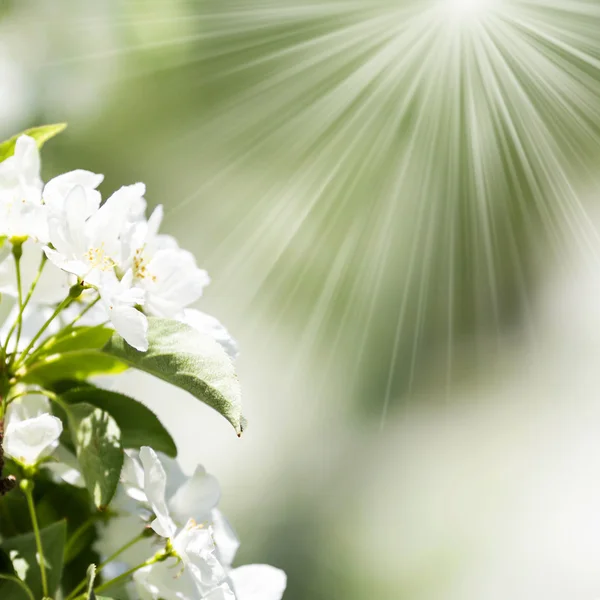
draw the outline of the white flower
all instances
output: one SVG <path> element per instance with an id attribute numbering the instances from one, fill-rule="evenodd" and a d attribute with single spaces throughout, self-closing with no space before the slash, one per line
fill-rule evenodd
<path id="1" fill-rule="evenodd" d="M 35 140 L 29 136 L 23 135 L 16 140 L 14 155 L 0 163 L 0 235 L 11 237 L 25 237 L 30 236 L 37 239 L 44 236 L 45 230 L 45 220 L 41 202 L 42 181 L 40 177 L 40 161 L 39 152 Z"/>
<path id="2" fill-rule="evenodd" d="M 130 186 L 125 186 L 116 192 L 97 210 L 91 213 L 85 189 L 78 184 L 69 192 L 64 201 L 64 210 L 55 212 L 51 211 L 48 219 L 49 239 L 54 248 L 44 247 L 47 257 L 58 267 L 77 276 L 90 285 L 98 286 L 104 273 L 113 272 L 122 265 L 122 247 L 120 237 L 127 224 L 128 215 L 132 205 L 146 192 L 144 184 L 135 184 Z"/>
<path id="3" fill-rule="evenodd" d="M 177 461 L 162 455 L 160 459 L 150 447 L 143 447 L 139 453 L 141 462 L 136 459 L 134 452 L 127 450 L 121 478 L 127 495 L 135 501 L 143 504 L 151 514 L 160 515 L 160 522 L 166 530 L 173 531 L 173 526 L 181 527 L 192 519 L 198 523 L 205 523 L 211 527 L 219 560 L 227 569 L 232 564 L 239 545 L 239 541 L 229 522 L 217 507 L 221 493 L 217 478 L 207 473 L 202 465 L 197 466 L 192 476 L 186 476 Z"/>
<path id="4" fill-rule="evenodd" d="M 132 268 L 134 277 L 134 285 L 144 290 L 146 299 L 144 305 L 144 311 L 151 315 L 174 318 L 182 318 L 184 308 L 197 300 L 202 294 L 204 289 L 210 282 L 208 274 L 203 270 L 198 268 L 194 257 L 191 253 L 178 247 L 177 242 L 171 237 L 157 233 L 163 216 L 162 206 L 158 206 L 147 221 L 141 221 L 133 226 L 124 243 L 124 254 L 129 256 L 127 266 Z"/>
<path id="5" fill-rule="evenodd" d="M 144 295 L 142 290 L 131 287 L 132 279 L 132 273 L 129 269 L 119 282 L 114 272 L 103 273 L 99 281 L 99 290 L 102 303 L 111 322 L 115 329 L 129 345 L 144 353 L 148 348 L 147 332 L 148 328 L 148 322 L 146 316 L 135 307 L 144 302 Z"/>
<path id="6" fill-rule="evenodd" d="M 235 360 L 239 354 L 237 342 L 229 333 L 225 327 L 214 317 L 195 309 L 185 309 L 183 313 L 182 321 L 198 331 L 211 337 L 223 347 L 232 360 Z"/>
<path id="7" fill-rule="evenodd" d="M 167 476 L 164 468 L 156 453 L 150 447 L 142 447 L 139 454 L 143 472 L 134 466 L 138 486 L 141 482 L 141 490 L 133 486 L 129 486 L 129 493 L 140 499 L 144 497 L 139 494 L 142 490 L 151 511 L 156 517 L 151 526 L 157 534 L 166 537 L 173 537 L 177 527 L 187 523 L 190 518 L 198 522 L 203 522 L 209 519 L 212 511 L 216 506 L 220 498 L 220 490 L 217 480 L 206 472 L 202 466 L 198 466 L 193 475 L 185 480 L 181 486 L 167 499 Z M 139 481 L 142 476 L 144 481 Z"/>
<path id="8" fill-rule="evenodd" d="M 286 574 L 281 570 L 268 565 L 257 565 L 247 565 L 236 568 L 229 573 L 229 577 L 237 600 L 280 600 L 284 593 L 287 582 Z"/>
<path id="9" fill-rule="evenodd" d="M 7 454 L 23 465 L 32 466 L 36 464 L 43 458 L 51 454 L 58 445 L 58 440 L 62 432 L 62 422 L 58 418 L 48 414 L 43 414 L 33 418 L 22 420 L 9 420 L 5 433 L 4 442 L 4 449 Z"/>
<path id="10" fill-rule="evenodd" d="M 189 518 L 183 528 L 179 529 L 173 517 L 183 511 L 208 515 L 219 499 L 220 494 L 217 482 L 201 468 L 179 488 L 167 502 L 167 478 L 165 470 L 156 453 L 150 447 L 142 447 L 140 451 L 141 470 L 134 464 L 128 467 L 128 475 L 135 481 L 128 491 L 131 495 L 141 499 L 145 498 L 155 518 L 150 525 L 158 535 L 170 539 L 173 549 L 183 566 L 174 583 L 172 571 L 166 563 L 151 565 L 136 574 L 135 581 L 143 597 L 170 600 L 199 600 L 225 578 L 225 572 L 217 557 L 211 529 Z"/>
<path id="11" fill-rule="evenodd" d="M 139 570 L 134 575 L 134 582 L 139 595 L 142 600 L 202 600 L 206 598 L 213 598 L 211 591 L 215 589 L 225 577 L 225 573 L 214 555 L 214 548 L 209 531 L 192 527 L 183 530 L 173 542 L 182 564 L 170 560 L 150 565 Z M 222 598 L 234 600 L 234 596 L 231 594 Z"/>
<path id="12" fill-rule="evenodd" d="M 88 171 L 79 169 L 65 173 L 54 178 L 46 183 L 44 187 L 42 196 L 44 204 L 49 212 L 59 213 L 65 210 L 65 201 L 70 192 L 77 186 L 83 187 L 85 201 L 84 199 L 85 212 L 89 218 L 98 209 L 101 202 L 101 195 L 96 189 L 104 179 L 104 175 L 95 173 Z"/>
<path id="13" fill-rule="evenodd" d="M 215 586 L 201 587 L 197 585 L 198 578 L 186 574 L 185 570 L 181 575 L 173 577 L 173 565 L 158 563 L 142 569 L 134 575 L 137 590 L 142 600 L 281 600 L 285 591 L 287 580 L 286 574 L 279 569 L 268 565 L 248 565 L 237 568 L 230 572 L 228 578 L 217 582 Z"/>

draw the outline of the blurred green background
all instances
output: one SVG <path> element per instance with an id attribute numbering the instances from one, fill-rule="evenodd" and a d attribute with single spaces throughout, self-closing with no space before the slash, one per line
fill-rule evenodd
<path id="1" fill-rule="evenodd" d="M 372 599 L 463 600 L 595 598 L 600 594 L 600 330 L 597 197 L 600 148 L 600 7 L 596 0 L 243 1 L 239 0 L 0 0 L 0 131 L 5 137 L 34 124 L 67 120 L 70 129 L 44 149 L 45 177 L 78 167 L 105 173 L 104 194 L 123 184 L 144 180 L 149 204 L 166 206 L 165 228 L 190 249 L 214 279 L 200 307 L 223 321 L 241 344 L 240 370 L 250 428 L 240 441 L 210 411 L 167 387 L 129 373 L 122 386 L 157 410 L 183 442 L 182 459 L 188 471 L 200 460 L 223 482 L 224 507 L 242 538 L 240 562 L 270 562 L 289 572 L 288 600 Z"/>

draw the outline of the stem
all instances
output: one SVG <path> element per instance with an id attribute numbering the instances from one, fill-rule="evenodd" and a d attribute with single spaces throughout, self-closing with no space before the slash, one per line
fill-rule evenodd
<path id="1" fill-rule="evenodd" d="M 16 363 L 15 368 L 21 365 L 37 341 L 50 325 L 55 318 L 71 303 L 73 299 L 71 295 L 69 295 L 57 306 L 55 310 L 39 331 L 36 334 L 22 353 Z"/>
<path id="2" fill-rule="evenodd" d="M 27 295 L 24 301 L 22 303 L 22 295 L 20 277 L 20 267 L 18 276 L 19 280 L 19 302 L 22 308 L 21 308 L 18 319 L 18 323 L 17 336 L 15 346 L 15 353 L 12 360 L 14 361 L 21 337 L 22 329 L 23 314 L 31 299 L 36 288 L 47 260 L 47 256 L 43 253 L 38 269 Z"/>
<path id="3" fill-rule="evenodd" d="M 105 583 L 101 585 L 94 590 L 97 594 L 123 581 L 138 570 L 150 565 L 154 564 L 160 560 L 157 556 L 155 556 L 128 570 L 120 575 Z"/>
<path id="4" fill-rule="evenodd" d="M 65 562 L 69 555 L 74 545 L 95 523 L 99 517 L 98 515 L 94 515 L 89 518 L 79 527 L 77 529 L 70 538 L 64 549 Z"/>
<path id="5" fill-rule="evenodd" d="M 75 317 L 72 321 L 63 328 L 64 331 L 68 331 L 91 309 L 93 308 L 100 299 L 99 295 L 84 308 L 80 314 Z"/>
<path id="6" fill-rule="evenodd" d="M 8 354 L 8 348 L 12 335 L 17 327 L 17 341 L 15 345 L 15 354 L 18 349 L 18 343 L 20 336 L 20 332 L 22 325 L 22 316 L 24 308 L 23 301 L 20 262 L 22 254 L 22 244 L 15 244 L 12 252 L 14 259 L 17 284 L 18 304 L 18 312 L 17 317 L 10 329 L 7 335 L 4 346 L 4 354 Z"/>
<path id="7" fill-rule="evenodd" d="M 68 406 L 58 395 L 53 392 L 49 390 L 42 389 L 40 390 L 33 390 L 31 393 L 44 395 L 49 399 L 57 404 L 66 412 L 68 412 Z"/>
<path id="8" fill-rule="evenodd" d="M 20 486 L 26 497 L 31 518 L 36 544 L 41 575 L 43 593 L 45 597 L 49 596 L 48 584 L 46 572 L 46 566 L 38 521 L 35 509 L 32 492 L 34 486 L 33 481 L 25 479 L 21 481 Z"/>
<path id="9" fill-rule="evenodd" d="M 15 344 L 15 355 L 18 350 L 19 343 L 21 335 L 22 327 L 23 313 L 25 309 L 25 305 L 23 301 L 22 281 L 20 263 L 20 259 L 21 257 L 17 255 L 15 258 L 15 262 L 17 283 L 18 295 L 19 311 L 17 319 L 17 336 Z"/>
<path id="10" fill-rule="evenodd" d="M 75 324 L 100 300 L 99 296 L 84 308 L 82 312 L 78 315 L 68 324 L 61 329 L 58 333 L 51 335 L 43 341 L 40 345 L 28 358 L 28 363 L 31 363 L 39 354 L 43 352 L 46 347 L 60 337 L 61 337 L 68 333 L 73 329 Z M 105 322 L 94 326 L 95 327 L 103 326 L 110 321 Z"/>
<path id="11" fill-rule="evenodd" d="M 125 544 L 114 553 L 101 563 L 99 565 L 96 570 L 97 574 L 101 572 L 104 567 L 115 559 L 124 552 L 143 539 L 148 536 L 145 531 L 140 534 Z M 84 588 L 87 582 L 87 578 L 79 583 L 71 592 L 67 597 L 66 600 L 72 600 L 75 598 L 82 588 Z"/>
<path id="12" fill-rule="evenodd" d="M 35 600 L 35 598 L 32 591 L 27 584 L 16 576 L 7 574 L 0 574 L 0 580 L 4 580 L 11 581 L 19 585 L 27 594 L 30 600 Z"/>

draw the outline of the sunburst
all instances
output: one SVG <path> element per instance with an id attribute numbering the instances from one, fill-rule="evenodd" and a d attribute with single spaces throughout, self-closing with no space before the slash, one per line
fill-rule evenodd
<path id="1" fill-rule="evenodd" d="M 341 354 L 351 374 L 369 373 L 367 379 L 348 377 L 349 388 L 361 383 L 370 403 L 386 410 L 392 399 L 413 388 L 432 354 L 446 357 L 447 381 L 453 380 L 455 344 L 466 335 L 482 340 L 500 334 L 507 322 L 527 315 L 532 249 L 544 238 L 549 249 L 559 251 L 565 231 L 576 232 L 584 244 L 595 233 L 579 200 L 577 185 L 586 169 L 591 169 L 600 147 L 600 5 L 592 1 L 434 0 L 409 2 L 260 3 L 248 11 L 243 3 L 231 3 L 206 17 L 207 39 L 196 57 L 204 69 L 199 91 L 219 96 L 210 113 L 191 130 L 196 139 L 210 140 L 210 154 L 227 167 L 212 171 L 180 208 L 200 197 L 214 197 L 216 188 L 244 195 L 247 208 L 211 259 L 235 279 L 249 272 L 247 303 L 270 314 L 276 323 L 294 314 L 305 322 L 298 344 L 302 356 L 324 347 L 334 363 Z M 249 171 L 255 171 L 257 181 L 242 192 L 229 182 Z"/>
<path id="2" fill-rule="evenodd" d="M 592 172 L 600 152 L 600 4 L 595 0 L 472 0 L 336 1 L 264 0 L 252 3 L 233 1 L 182 3 L 188 48 L 179 60 L 196 64 L 198 77 L 189 83 L 203 109 L 200 116 L 177 141 L 195 148 L 190 164 L 199 165 L 195 189 L 172 210 L 188 210 L 193 202 L 212 223 L 220 241 L 209 258 L 220 297 L 235 296 L 236 312 L 248 308 L 266 314 L 274 328 L 294 319 L 303 323 L 297 346 L 301 363 L 313 353 L 348 372 L 347 390 L 385 413 L 392 400 L 414 388 L 435 355 L 445 366 L 440 370 L 450 386 L 458 369 L 456 347 L 465 336 L 473 340 L 473 363 L 480 359 L 487 340 L 502 334 L 507 323 L 526 323 L 532 263 L 540 247 L 559 253 L 565 232 L 577 235 L 585 247 L 596 234 L 579 199 L 581 182 Z M 160 39 L 161 47 L 182 43 L 175 30 L 170 39 Z"/>

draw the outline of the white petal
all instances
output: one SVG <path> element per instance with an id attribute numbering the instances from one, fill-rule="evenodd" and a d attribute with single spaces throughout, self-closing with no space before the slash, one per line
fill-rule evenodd
<path id="1" fill-rule="evenodd" d="M 79 169 L 59 175 L 48 182 L 45 186 L 43 192 L 43 198 L 46 205 L 55 211 L 60 211 L 64 210 L 64 202 L 66 197 L 73 188 L 77 185 L 82 186 L 85 190 L 87 217 L 99 208 L 101 200 L 100 194 L 95 188 L 103 181 L 104 176 L 100 174 L 96 174 L 89 171 Z"/>
<path id="2" fill-rule="evenodd" d="M 58 439 L 62 432 L 62 422 L 57 418 L 48 414 L 44 414 L 34 418 L 14 423 L 9 421 L 5 434 L 4 448 L 6 453 L 21 463 L 28 465 L 34 465 L 42 458 L 50 453 L 58 443 Z"/>
<path id="3" fill-rule="evenodd" d="M 162 464 L 167 476 L 167 485 L 166 494 L 167 498 L 172 498 L 178 489 L 187 481 L 188 477 L 183 471 L 177 459 L 169 457 L 162 453 L 158 453 Z"/>
<path id="4" fill-rule="evenodd" d="M 144 470 L 142 466 L 134 456 L 133 451 L 127 450 L 125 452 L 123 467 L 121 473 L 121 481 L 125 490 L 126 494 L 135 500 L 141 502 L 149 502 L 144 491 Z"/>
<path id="5" fill-rule="evenodd" d="M 41 187 L 40 170 L 40 156 L 36 141 L 32 137 L 25 135 L 21 135 L 16 142 L 14 156 L 20 172 L 29 185 Z"/>
<path id="6" fill-rule="evenodd" d="M 185 569 L 178 573 L 178 566 L 169 561 L 154 564 L 136 571 L 133 577 L 137 592 L 142 600 L 204 600 L 189 572 Z"/>
<path id="7" fill-rule="evenodd" d="M 216 547 L 217 555 L 221 563 L 229 569 L 232 565 L 240 545 L 240 542 L 233 528 L 220 510 L 214 509 L 211 515 L 212 521 L 213 537 Z"/>
<path id="8" fill-rule="evenodd" d="M 209 594 L 204 597 L 204 600 L 237 600 L 231 588 L 228 583 L 223 583 L 212 590 Z"/>
<path id="9" fill-rule="evenodd" d="M 207 334 L 220 344 L 233 361 L 238 357 L 238 345 L 234 338 L 229 333 L 225 327 L 214 317 L 195 309 L 184 309 L 183 322 L 194 328 L 201 333 Z"/>
<path id="10" fill-rule="evenodd" d="M 145 186 L 142 182 L 131 185 L 122 187 L 110 196 L 107 200 L 93 216 L 89 219 L 89 225 L 93 240 L 101 241 L 110 238 L 116 238 L 125 228 L 128 222 L 128 216 L 133 207 L 142 199 L 145 192 Z"/>
<path id="11" fill-rule="evenodd" d="M 151 524 L 152 529 L 159 535 L 163 537 L 170 538 L 175 534 L 176 526 L 169 514 L 165 497 L 166 487 L 166 475 L 163 467 L 155 452 L 149 446 L 145 446 L 140 449 L 140 457 L 144 470 L 144 491 L 154 513 L 156 518 Z"/>
<path id="12" fill-rule="evenodd" d="M 52 263 L 54 265 L 63 271 L 73 274 L 79 277 L 85 277 L 88 273 L 89 270 L 87 265 L 81 261 L 76 259 L 68 259 L 63 255 L 51 248 L 45 247 L 43 250 L 47 257 Z M 88 280 L 87 276 L 85 280 Z"/>
<path id="13" fill-rule="evenodd" d="M 83 488 L 85 487 L 85 482 L 79 469 L 79 465 L 75 456 L 60 444 L 54 453 L 54 458 L 60 461 L 56 463 L 52 462 L 46 464 L 46 468 L 59 478 L 73 486 Z"/>
<path id="14" fill-rule="evenodd" d="M 49 413 L 49 401 L 46 397 L 39 394 L 31 394 L 19 398 L 11 402 L 7 411 L 7 421 L 10 423 L 15 423 L 37 417 Z"/>
<path id="15" fill-rule="evenodd" d="M 65 222 L 68 234 L 68 240 L 70 244 L 72 252 L 78 256 L 83 255 L 89 248 L 85 233 L 85 226 L 86 220 L 89 216 L 86 204 L 86 196 L 84 188 L 77 184 L 69 193 L 65 199 L 65 207 L 64 211 L 61 215 Z"/>
<path id="16" fill-rule="evenodd" d="M 199 465 L 192 476 L 181 486 L 169 501 L 169 507 L 174 517 L 182 523 L 186 522 L 190 517 L 199 522 L 203 522 L 210 518 L 210 511 L 217 506 L 221 495 L 219 483 L 215 477 L 207 473 L 203 466 Z"/>
<path id="17" fill-rule="evenodd" d="M 211 530 L 197 526 L 194 521 L 190 520 L 183 529 L 179 531 L 172 541 L 173 548 L 183 562 L 185 570 L 193 577 L 196 585 L 202 593 L 207 593 L 225 578 L 225 570 L 217 559 Z"/>
<path id="18" fill-rule="evenodd" d="M 162 205 L 158 205 L 154 210 L 148 220 L 147 225 L 147 231 L 146 238 L 152 238 L 157 235 L 164 216 L 164 210 Z"/>
<path id="19" fill-rule="evenodd" d="M 246 565 L 232 570 L 229 575 L 232 582 L 236 596 L 238 600 L 281 600 L 287 584 L 287 578 L 285 573 L 279 569 L 268 565 Z"/>
<path id="20" fill-rule="evenodd" d="M 108 315 L 115 329 L 129 345 L 142 352 L 147 351 L 148 347 L 147 333 L 148 327 L 147 317 L 134 307 L 123 304 L 122 305 L 110 304 L 108 307 Z"/>

